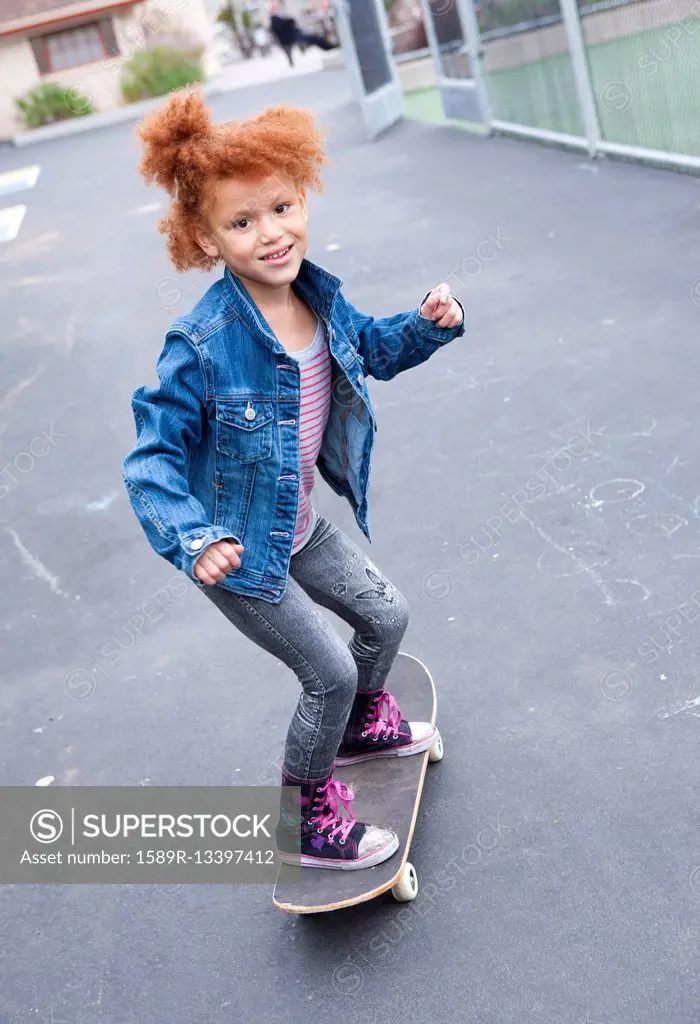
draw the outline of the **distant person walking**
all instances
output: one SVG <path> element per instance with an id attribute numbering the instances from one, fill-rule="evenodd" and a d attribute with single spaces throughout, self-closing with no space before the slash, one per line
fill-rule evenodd
<path id="1" fill-rule="evenodd" d="M 299 42 L 301 33 L 294 18 L 281 13 L 280 4 L 275 2 L 270 7 L 271 12 L 269 28 L 271 33 L 284 52 L 291 66 L 293 66 L 293 45 Z"/>
<path id="2" fill-rule="evenodd" d="M 293 65 L 293 48 L 296 43 L 304 51 L 308 46 L 314 45 L 324 50 L 329 50 L 335 48 L 333 43 L 328 42 L 323 35 L 303 32 L 293 17 L 281 13 L 280 4 L 274 1 L 271 6 L 270 31 L 279 45 L 284 51 L 292 67 Z"/>

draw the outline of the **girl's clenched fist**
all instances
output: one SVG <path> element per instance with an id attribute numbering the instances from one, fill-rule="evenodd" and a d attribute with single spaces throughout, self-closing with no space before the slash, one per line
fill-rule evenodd
<path id="1" fill-rule="evenodd" d="M 441 328 L 448 328 L 457 326 L 462 322 L 463 316 L 461 308 L 452 295 L 450 288 L 447 283 L 442 283 L 432 290 L 426 298 L 419 310 L 421 316 L 434 321 Z"/>
<path id="2" fill-rule="evenodd" d="M 226 540 L 221 540 L 210 545 L 198 559 L 194 567 L 194 575 L 204 584 L 213 585 L 221 581 L 231 570 L 239 567 L 241 563 L 240 555 L 244 550 L 243 545 Z"/>

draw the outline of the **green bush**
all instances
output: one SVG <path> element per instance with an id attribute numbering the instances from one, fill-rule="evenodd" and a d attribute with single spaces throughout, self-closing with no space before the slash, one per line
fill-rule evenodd
<path id="1" fill-rule="evenodd" d="M 75 88 L 63 86 L 57 83 L 45 82 L 29 91 L 24 97 L 16 99 L 16 105 L 26 125 L 31 129 L 55 122 L 94 113 L 94 108 L 90 100 Z"/>
<path id="2" fill-rule="evenodd" d="M 190 49 L 180 49 L 173 46 L 160 45 L 138 52 L 124 64 L 122 70 L 121 87 L 124 98 L 128 102 L 164 95 L 174 90 L 202 81 L 204 77 L 201 61 L 202 53 L 201 47 L 194 47 Z"/>

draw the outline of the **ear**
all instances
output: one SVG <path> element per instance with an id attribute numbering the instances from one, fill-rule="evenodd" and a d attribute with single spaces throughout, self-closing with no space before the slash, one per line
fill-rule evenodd
<path id="1" fill-rule="evenodd" d="M 201 224 L 194 227 L 194 237 L 197 243 L 207 256 L 214 259 L 218 259 L 220 255 L 219 249 L 213 237 L 205 227 Z"/>

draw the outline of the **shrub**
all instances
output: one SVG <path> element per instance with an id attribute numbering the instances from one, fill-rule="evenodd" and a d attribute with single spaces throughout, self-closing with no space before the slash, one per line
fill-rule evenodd
<path id="1" fill-rule="evenodd" d="M 24 97 L 16 99 L 16 105 L 26 125 L 31 129 L 55 122 L 94 113 L 94 108 L 90 100 L 75 88 L 63 86 L 57 83 L 45 82 L 29 91 Z"/>
<path id="2" fill-rule="evenodd" d="M 230 7 L 223 7 L 216 16 L 216 21 L 228 25 L 232 30 L 235 24 L 235 21 L 233 13 Z"/>
<path id="3" fill-rule="evenodd" d="M 174 90 L 202 81 L 204 77 L 201 61 L 202 47 L 182 49 L 166 45 L 158 45 L 137 53 L 123 65 L 121 84 L 122 93 L 127 102 L 164 95 Z"/>

